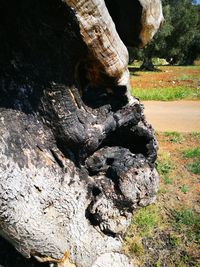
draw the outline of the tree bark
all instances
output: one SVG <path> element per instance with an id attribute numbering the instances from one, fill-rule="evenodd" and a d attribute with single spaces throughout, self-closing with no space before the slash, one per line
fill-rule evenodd
<path id="1" fill-rule="evenodd" d="M 136 30 L 128 32 L 121 41 L 110 12 L 121 21 L 120 10 L 113 6 L 106 1 L 92 0 L 38 1 L 22 0 L 15 2 L 8 0 L 2 0 L 0 4 L 0 48 L 0 174 L 0 235 L 14 246 L 17 251 L 27 258 L 33 257 L 40 262 L 51 262 L 54 266 L 101 267 L 117 266 L 122 267 L 132 266 L 130 261 L 121 251 L 122 244 L 121 237 L 130 223 L 132 212 L 155 201 L 158 178 L 154 165 L 157 153 L 157 143 L 153 130 L 144 117 L 142 103 L 130 96 L 129 90 L 128 53 L 123 41 L 130 40 L 130 34 L 142 44 L 146 44 L 159 27 L 162 20 L 162 12 L 160 0 L 136 2 L 138 13 L 134 21 Z M 4 252 L 0 252 L 0 265 L 7 267 L 40 266 L 40 264 L 24 260 L 15 253 L 2 238 L 0 245 Z M 125 6 L 135 1 L 126 1 Z M 124 25 L 116 24 L 123 29 Z"/>
<path id="2" fill-rule="evenodd" d="M 143 62 L 141 66 L 140 67 L 141 70 L 150 71 L 154 71 L 156 70 L 152 60 L 152 57 L 150 56 L 144 56 Z"/>

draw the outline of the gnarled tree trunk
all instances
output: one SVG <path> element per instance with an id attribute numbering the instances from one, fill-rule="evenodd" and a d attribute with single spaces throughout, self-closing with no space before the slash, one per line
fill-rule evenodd
<path id="1" fill-rule="evenodd" d="M 129 89 L 128 54 L 125 45 L 144 45 L 156 32 L 162 20 L 161 4 L 159 0 L 146 1 L 118 0 L 66 0 L 62 2 L 58 0 L 44 1 L 18 0 L 20 1 L 2 0 L 0 4 L 0 94 L 0 235 L 7 240 L 24 256 L 28 258 L 32 256 L 41 262 L 49 262 L 57 266 L 98 267 L 119 266 L 126 267 L 131 266 L 130 260 L 121 253 L 121 237 L 130 223 L 131 215 L 134 210 L 147 205 L 155 200 L 157 185 L 157 174 L 154 167 L 157 150 L 157 144 L 152 127 L 146 122 L 143 112 L 143 106 L 134 98 L 130 96 Z M 0 243 L 1 249 L 0 263 L 6 267 L 38 266 L 17 256 L 13 256 L 13 251 L 2 239 Z"/>

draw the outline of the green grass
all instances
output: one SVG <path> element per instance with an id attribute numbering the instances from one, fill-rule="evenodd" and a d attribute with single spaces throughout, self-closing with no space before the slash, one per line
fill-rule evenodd
<path id="1" fill-rule="evenodd" d="M 157 162 L 157 169 L 158 173 L 162 175 L 167 174 L 169 174 L 172 169 L 173 169 L 172 164 L 170 161 L 165 161 L 163 162 L 159 160 Z"/>
<path id="2" fill-rule="evenodd" d="M 200 142 L 200 132 L 192 132 L 191 131 L 190 136 L 194 138 L 198 141 Z"/>
<path id="3" fill-rule="evenodd" d="M 156 267 L 161 267 L 161 263 L 160 259 L 159 259 L 156 264 Z"/>
<path id="4" fill-rule="evenodd" d="M 183 152 L 183 156 L 187 158 L 193 158 L 200 157 L 200 148 L 198 147 L 196 148 L 188 149 L 184 151 Z"/>
<path id="5" fill-rule="evenodd" d="M 189 189 L 188 188 L 187 186 L 183 185 L 182 187 L 181 185 L 180 191 L 185 194 L 187 193 Z"/>
<path id="6" fill-rule="evenodd" d="M 195 213 L 190 209 L 181 209 L 181 210 L 173 212 L 173 215 L 175 223 L 175 228 L 176 226 L 179 230 L 183 230 L 184 227 L 184 229 L 191 238 L 195 240 L 199 245 L 200 243 L 200 214 L 196 213 Z"/>
<path id="7" fill-rule="evenodd" d="M 170 234 L 170 238 L 169 241 L 170 245 L 174 248 L 178 247 L 181 242 L 180 238 L 176 235 L 174 234 Z"/>
<path id="8" fill-rule="evenodd" d="M 169 88 L 171 87 L 167 88 L 156 88 L 144 89 L 132 88 L 131 90 L 131 94 L 141 100 L 152 100 L 169 101 L 185 99 L 200 99 L 200 90 L 196 88 L 180 87 Z"/>
<path id="9" fill-rule="evenodd" d="M 151 205 L 141 209 L 134 214 L 133 215 L 132 221 L 131 225 L 136 227 L 136 230 L 140 235 L 142 237 L 150 235 L 153 229 L 157 226 L 159 219 L 158 207 L 155 205 Z"/>
<path id="10" fill-rule="evenodd" d="M 169 177 L 165 176 L 164 175 L 163 180 L 164 184 L 167 185 L 172 184 L 172 181 Z"/>
<path id="11" fill-rule="evenodd" d="M 200 175 L 200 160 L 197 161 L 192 163 L 189 163 L 187 166 L 188 170 L 195 174 Z"/>
<path id="12" fill-rule="evenodd" d="M 142 255 L 144 251 L 141 239 L 140 238 L 130 237 L 126 237 L 126 247 L 123 249 L 125 249 L 125 253 L 129 254 L 131 256 L 137 256 L 137 257 Z"/>
<path id="13" fill-rule="evenodd" d="M 177 80 L 183 81 L 188 80 L 196 80 L 200 79 L 200 74 L 183 74 L 179 77 L 178 78 Z"/>
<path id="14" fill-rule="evenodd" d="M 188 69 L 199 70 L 200 68 L 200 66 L 198 65 L 190 65 L 186 66 L 174 66 L 176 69 L 176 67 L 179 68 Z"/>
<path id="15" fill-rule="evenodd" d="M 172 169 L 173 171 L 173 165 L 169 157 L 170 157 L 168 153 L 164 153 L 161 155 L 159 155 L 159 157 L 157 161 L 157 165 L 156 167 L 159 174 L 164 176 L 165 178 L 171 171 Z"/>
<path id="16" fill-rule="evenodd" d="M 131 223 L 125 237 L 124 252 L 129 255 L 132 256 L 136 256 L 138 257 L 143 255 L 144 254 L 144 250 L 142 242 L 143 238 L 151 236 L 152 232 L 153 232 L 154 228 L 158 227 L 160 220 L 160 216 L 159 209 L 157 205 L 150 205 L 148 206 L 143 208 L 139 210 L 135 211 L 132 217 Z"/>
<path id="17" fill-rule="evenodd" d="M 165 132 L 163 133 L 166 138 L 167 136 L 168 141 L 174 143 L 181 143 L 184 139 L 183 134 L 176 132 Z"/>
<path id="18" fill-rule="evenodd" d="M 193 213 L 191 209 L 182 209 L 178 211 L 174 211 L 174 217 L 175 221 L 179 226 L 184 225 L 190 226 L 192 225 L 194 220 L 193 215 Z"/>

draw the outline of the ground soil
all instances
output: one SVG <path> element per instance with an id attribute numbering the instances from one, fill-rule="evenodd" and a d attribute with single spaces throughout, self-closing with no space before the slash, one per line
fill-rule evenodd
<path id="1" fill-rule="evenodd" d="M 156 131 L 167 131 L 190 132 L 195 131 L 200 133 L 200 101 L 181 101 L 164 102 L 162 101 L 143 101 L 145 109 L 145 114 L 149 123 L 151 123 L 153 127 Z"/>
<path id="2" fill-rule="evenodd" d="M 200 82 L 199 78 L 200 74 L 200 67 L 190 67 L 170 66 L 160 66 L 162 67 L 158 67 L 157 71 L 153 72 L 141 72 L 134 68 L 129 68 L 132 75 L 131 78 L 131 86 L 143 89 L 156 88 L 170 88 L 182 86 L 190 88 L 195 88 L 198 86 L 200 86 Z"/>

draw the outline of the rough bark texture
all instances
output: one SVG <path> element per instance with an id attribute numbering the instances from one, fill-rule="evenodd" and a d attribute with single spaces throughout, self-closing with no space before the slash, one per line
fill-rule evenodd
<path id="1" fill-rule="evenodd" d="M 70 1 L 38 1 L 22 0 L 15 2 L 7 0 L 2 0 L 0 4 L 0 94 L 0 235 L 7 240 L 24 256 L 28 258 L 32 256 L 42 262 L 52 262 L 54 266 L 101 267 L 117 266 L 122 267 L 132 266 L 128 258 L 121 253 L 121 237 L 130 223 L 131 215 L 134 210 L 147 205 L 155 200 L 157 185 L 157 174 L 154 167 L 157 150 L 157 144 L 153 130 L 144 118 L 142 105 L 129 95 L 129 76 L 127 67 L 128 57 L 127 50 L 120 38 L 126 43 L 132 33 L 134 39 L 145 43 L 157 29 L 162 20 L 160 1 L 134 1 L 135 7 L 134 30 L 129 32 L 123 38 L 118 36 L 117 27 L 123 29 L 126 25 L 121 24 L 119 0 L 114 7 L 109 1 L 92 0 Z M 27 262 L 15 254 L 3 238 L 0 242 L 1 250 L 0 264 L 6 267 L 41 266 L 31 261 Z M 153 19 L 149 22 L 149 13 L 157 19 L 155 24 Z M 124 7 L 129 7 L 130 2 L 125 0 Z M 119 16 L 119 22 L 113 23 Z"/>

